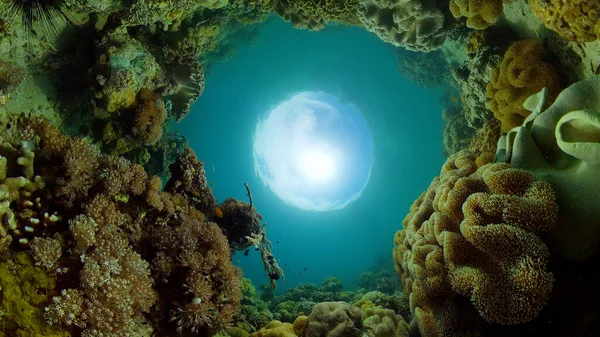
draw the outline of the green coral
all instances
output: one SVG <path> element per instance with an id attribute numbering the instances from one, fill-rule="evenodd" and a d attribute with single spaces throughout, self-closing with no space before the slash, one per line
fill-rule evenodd
<path id="1" fill-rule="evenodd" d="M 0 263 L 0 337 L 65 337 L 71 335 L 58 327 L 48 325 L 43 317 L 43 308 L 49 301 L 56 282 L 55 277 L 42 268 L 34 266 L 33 260 L 27 252 L 22 252 L 15 255 L 13 261 Z"/>

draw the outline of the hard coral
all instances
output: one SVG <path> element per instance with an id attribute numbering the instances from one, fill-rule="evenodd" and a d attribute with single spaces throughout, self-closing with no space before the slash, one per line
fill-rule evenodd
<path id="1" fill-rule="evenodd" d="M 557 96 L 560 86 L 560 81 L 558 71 L 553 65 L 545 60 L 543 47 L 536 40 L 523 40 L 515 43 L 507 50 L 500 65 L 495 71 L 486 87 L 487 95 L 490 99 L 489 106 L 490 110 L 494 112 L 494 116 L 502 122 L 501 131 L 506 133 L 515 127 L 521 125 L 530 112 L 524 108 L 523 104 L 528 97 L 538 92 L 545 87 L 549 90 L 550 102 Z"/>
<path id="2" fill-rule="evenodd" d="M 557 217 L 558 209 L 551 186 L 544 181 L 536 179 L 531 173 L 513 168 L 505 164 L 489 164 L 477 169 L 474 155 L 464 151 L 451 156 L 443 167 L 440 177 L 434 179 L 428 190 L 411 206 L 411 211 L 403 222 L 404 229 L 398 232 L 394 240 L 394 258 L 397 270 L 401 275 L 406 293 L 410 293 L 414 325 L 418 327 L 423 336 L 450 336 L 456 333 L 461 320 L 457 294 L 468 297 L 481 317 L 490 323 L 517 324 L 532 320 L 546 304 L 552 287 L 552 275 L 545 268 L 550 253 L 539 235 L 552 229 Z"/>
<path id="3" fill-rule="evenodd" d="M 339 337 L 345 337 L 360 336 L 362 325 L 361 313 L 359 309 L 343 302 L 323 302 L 318 304 L 314 307 L 312 312 L 308 317 L 304 337 L 318 337 L 322 336 Z"/>
<path id="4" fill-rule="evenodd" d="M 596 0 L 528 0 L 528 3 L 533 13 L 544 23 L 546 27 L 557 32 L 562 37 L 571 41 L 575 41 L 580 43 L 593 41 L 600 38 L 600 3 Z"/>
<path id="5" fill-rule="evenodd" d="M 167 117 L 167 111 L 161 95 L 146 89 L 142 89 L 138 96 L 139 105 L 135 108 L 134 127 L 131 133 L 145 145 L 153 145 L 161 138 L 163 131 L 163 126 Z"/>
<path id="6" fill-rule="evenodd" d="M 304 28 L 312 30 L 319 30 L 325 27 L 328 22 L 336 22 L 347 25 L 359 25 L 359 20 L 356 11 L 357 10 L 358 0 L 320 0 L 316 1 L 296 0 L 276 0 L 274 9 L 279 15 L 287 21 L 291 21 L 292 25 L 296 28 Z"/>
<path id="7" fill-rule="evenodd" d="M 447 4 L 443 1 L 401 0 L 359 0 L 358 14 L 361 21 L 368 30 L 376 34 L 385 42 L 414 51 L 429 51 L 437 49 L 445 40 L 448 29 L 448 23 L 441 6 Z"/>

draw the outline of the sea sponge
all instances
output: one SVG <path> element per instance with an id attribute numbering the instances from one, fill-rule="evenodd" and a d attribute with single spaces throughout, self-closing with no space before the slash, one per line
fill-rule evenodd
<path id="1" fill-rule="evenodd" d="M 531 112 L 523 108 L 523 104 L 529 96 L 538 92 L 545 87 L 549 89 L 549 103 L 557 96 L 560 86 L 560 81 L 557 69 L 551 64 L 545 61 L 543 55 L 544 50 L 541 44 L 534 40 L 523 40 L 514 43 L 506 52 L 500 66 L 495 70 L 490 82 L 486 86 L 487 95 L 490 99 L 489 106 L 495 117 L 502 122 L 501 131 L 505 133 L 520 125 Z"/>
<path id="2" fill-rule="evenodd" d="M 600 3 L 596 0 L 528 0 L 528 3 L 533 13 L 544 23 L 546 27 L 557 32 L 562 37 L 568 40 L 581 43 L 594 41 L 600 37 Z"/>
<path id="3" fill-rule="evenodd" d="M 457 294 L 469 297 L 482 318 L 491 323 L 518 324 L 533 319 L 545 305 L 552 288 L 552 275 L 545 270 L 549 254 L 546 246 L 538 235 L 549 231 L 555 223 L 558 209 L 551 186 L 544 181 L 538 180 L 529 172 L 512 168 L 506 164 L 488 164 L 478 169 L 475 160 L 475 155 L 467 151 L 462 151 L 450 157 L 444 165 L 440 177 L 434 179 L 428 190 L 415 201 L 403 222 L 404 229 L 398 232 L 394 240 L 394 259 L 406 292 L 410 293 L 410 303 L 415 322 L 424 336 L 447 336 L 456 332 L 460 316 L 455 300 Z"/>
<path id="4" fill-rule="evenodd" d="M 543 109 L 547 104 L 547 91 L 545 90 L 529 98 L 524 105 L 533 111 L 523 125 L 512 130 L 498 142 L 497 160 L 509 162 L 514 166 L 525 168 L 550 182 L 556 192 L 557 203 L 561 206 L 556 227 L 552 232 L 550 246 L 552 253 L 567 259 L 578 260 L 585 260 L 597 255 L 600 241 L 600 210 L 597 206 L 600 202 L 598 191 L 600 187 L 600 147 L 598 141 L 600 137 L 600 76 L 595 76 L 588 79 L 578 82 L 563 90 L 550 107 Z"/>
<path id="5" fill-rule="evenodd" d="M 467 19 L 466 23 L 469 28 L 478 29 L 484 29 L 494 24 L 503 12 L 503 0 L 451 0 L 449 6 L 452 15 L 456 18 L 466 17 Z M 505 0 L 506 3 L 511 0 Z"/>
<path id="6" fill-rule="evenodd" d="M 441 8 L 444 1 L 398 0 L 393 1 L 373 0 L 359 0 L 358 15 L 366 29 L 376 34 L 385 42 L 414 51 L 431 51 L 437 49 L 445 41 L 448 23 Z"/>
<path id="7" fill-rule="evenodd" d="M 348 1 L 340 0 L 316 0 L 311 1 L 303 0 L 279 0 L 274 1 L 275 7 L 275 12 L 287 21 L 291 21 L 294 28 L 303 28 L 311 30 L 319 30 L 325 27 L 328 22 L 337 22 L 346 25 L 358 25 L 360 22 L 356 12 L 358 0 L 352 0 Z"/>

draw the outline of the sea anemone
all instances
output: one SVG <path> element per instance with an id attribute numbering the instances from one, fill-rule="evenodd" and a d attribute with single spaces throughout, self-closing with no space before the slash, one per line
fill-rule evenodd
<path id="1" fill-rule="evenodd" d="M 27 31 L 31 31 L 33 27 L 34 22 L 40 22 L 52 33 L 56 33 L 57 29 L 57 17 L 72 25 L 72 19 L 66 7 L 66 0 L 9 0 L 10 4 L 10 9 L 14 16 L 20 15 L 22 19 L 22 23 Z"/>

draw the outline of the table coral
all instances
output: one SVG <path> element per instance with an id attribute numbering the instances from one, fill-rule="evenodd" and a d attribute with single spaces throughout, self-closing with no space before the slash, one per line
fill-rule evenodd
<path id="1" fill-rule="evenodd" d="M 340 0 L 320 0 L 316 1 L 296 0 L 276 0 L 274 10 L 284 19 L 291 22 L 295 28 L 305 28 L 311 30 L 319 30 L 325 27 L 328 22 L 337 22 L 346 25 L 357 25 L 359 22 L 356 11 L 358 0 L 352 0 L 348 1 Z"/>
<path id="2" fill-rule="evenodd" d="M 451 0 L 449 7 L 452 14 L 455 18 L 467 17 L 466 23 L 468 27 L 476 29 L 484 29 L 496 23 L 503 11 L 503 0 Z"/>
<path id="3" fill-rule="evenodd" d="M 560 81 L 558 71 L 553 65 L 545 60 L 543 46 L 534 40 L 523 40 L 514 43 L 506 52 L 500 65 L 494 72 L 491 79 L 486 88 L 487 95 L 490 99 L 489 106 L 495 117 L 502 122 L 501 131 L 505 133 L 522 124 L 524 120 L 531 112 L 521 106 L 529 96 L 538 92 L 545 87 L 549 89 L 550 103 L 556 96 L 560 88 Z"/>
<path id="4" fill-rule="evenodd" d="M 558 204 L 561 206 L 556 230 L 552 231 L 550 247 L 556 255 L 572 260 L 585 260 L 597 255 L 600 241 L 600 230 L 599 221 L 600 215 L 598 191 L 600 187 L 600 153 L 598 149 L 600 110 L 600 76 L 596 76 L 574 84 L 562 91 L 551 106 L 544 110 L 547 103 L 546 89 L 528 99 L 525 105 L 533 111 L 523 125 L 512 130 L 498 142 L 497 160 L 510 162 L 513 166 L 526 168 L 535 174 L 549 181 L 556 192 Z"/>
<path id="5" fill-rule="evenodd" d="M 552 287 L 552 274 L 545 269 L 550 252 L 539 236 L 552 229 L 557 217 L 558 209 L 551 185 L 536 178 L 529 172 L 512 168 L 506 164 L 488 164 L 478 169 L 473 154 L 463 151 L 450 157 L 443 167 L 440 177 L 435 178 L 429 188 L 413 204 L 403 223 L 404 229 L 398 232 L 394 240 L 394 258 L 397 270 L 401 275 L 406 292 L 410 293 L 410 304 L 414 322 L 424 336 L 450 336 L 457 332 L 461 310 L 457 304 L 460 295 L 468 297 L 480 316 L 488 322 L 513 325 L 532 320 L 546 304 Z"/>
<path id="6" fill-rule="evenodd" d="M 600 3 L 596 0 L 528 0 L 528 3 L 533 13 L 544 23 L 546 27 L 557 32 L 562 37 L 568 40 L 581 43 L 594 41 L 600 38 Z"/>
<path id="7" fill-rule="evenodd" d="M 360 0 L 358 8 L 359 17 L 366 29 L 376 34 L 385 42 L 414 51 L 429 51 L 437 49 L 445 40 L 448 29 L 449 21 L 445 17 L 441 8 L 443 1 L 399 0 Z"/>

